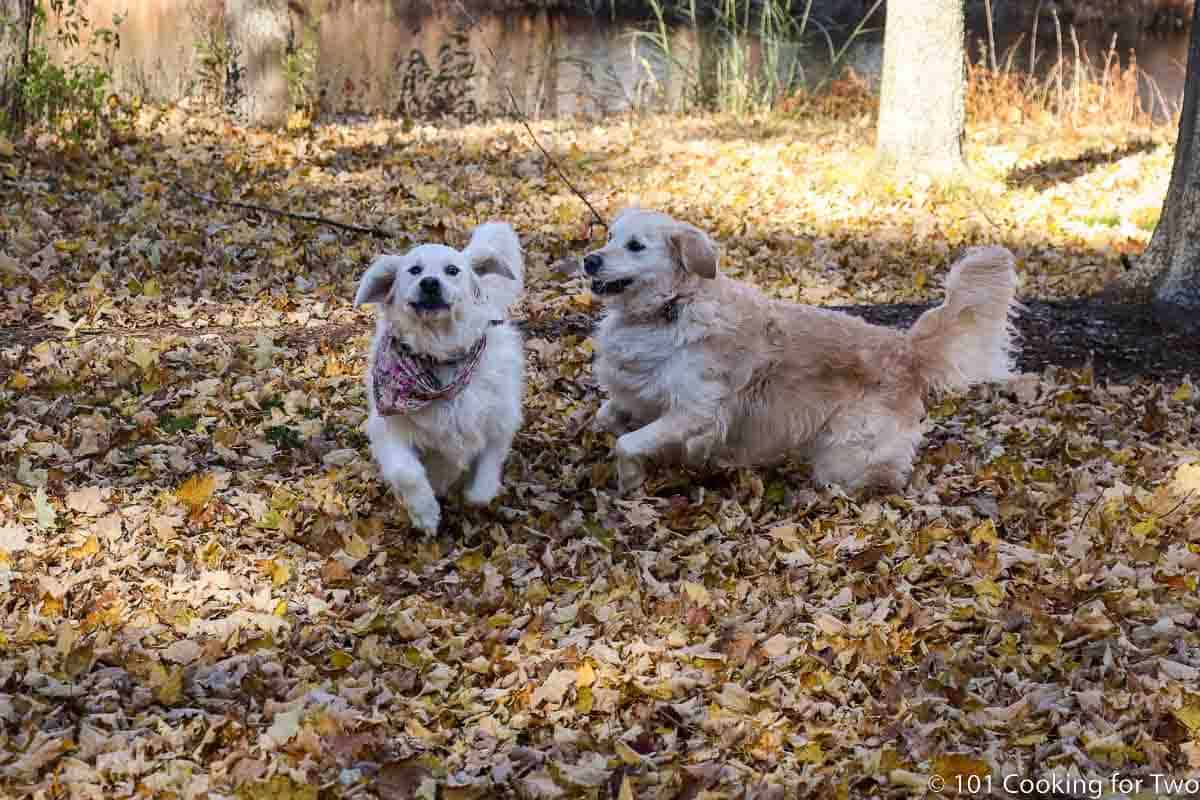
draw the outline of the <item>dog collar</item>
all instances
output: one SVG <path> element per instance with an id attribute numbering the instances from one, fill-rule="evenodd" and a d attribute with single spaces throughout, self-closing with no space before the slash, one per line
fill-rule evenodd
<path id="1" fill-rule="evenodd" d="M 678 320 L 680 297 L 676 296 L 668 301 L 662 308 L 660 312 L 662 319 L 668 323 L 673 323 Z"/>
<path id="2" fill-rule="evenodd" d="M 417 352 L 389 331 L 384 337 L 376 354 L 373 369 L 373 383 L 376 412 L 383 416 L 411 413 L 421 409 L 436 401 L 453 399 L 467 386 L 480 362 L 487 345 L 486 333 L 466 352 L 454 358 L 441 360 Z M 438 367 L 459 367 L 444 386 L 435 371 Z M 490 326 L 502 325 L 504 320 L 492 320 Z"/>

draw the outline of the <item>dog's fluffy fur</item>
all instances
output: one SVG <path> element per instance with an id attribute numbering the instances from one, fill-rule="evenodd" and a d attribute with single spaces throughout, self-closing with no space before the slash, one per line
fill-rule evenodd
<path id="1" fill-rule="evenodd" d="M 403 500 L 414 525 L 426 533 L 436 532 L 442 514 L 438 500 L 467 475 L 463 499 L 474 505 L 488 505 L 499 492 L 503 467 L 521 421 L 524 357 L 520 334 L 509 324 L 493 325 L 492 320 L 502 320 L 523 291 L 524 267 L 519 241 L 510 225 L 493 221 L 477 227 L 463 252 L 438 244 L 423 244 L 402 255 L 379 255 L 360 281 L 354 304 L 380 303 L 366 380 L 369 414 L 366 428 L 373 456 L 385 481 Z M 381 417 L 375 406 L 372 372 L 376 350 L 389 329 L 414 351 L 440 361 L 453 360 L 485 336 L 488 342 L 474 376 L 458 395 L 409 413 Z M 421 280 L 432 277 L 438 281 L 437 303 L 421 292 Z M 445 382 L 455 374 L 454 366 L 438 367 L 438 377 Z"/>
<path id="2" fill-rule="evenodd" d="M 712 460 L 733 465 L 758 465 L 795 455 L 811 462 L 815 481 L 854 490 L 864 486 L 895 491 L 907 484 L 921 437 L 926 398 L 932 393 L 1010 377 L 1013 362 L 1011 317 L 1015 311 L 1016 276 L 1012 254 L 1002 247 L 977 248 L 967 253 L 949 272 L 944 304 L 925 313 L 908 332 L 876 326 L 840 312 L 771 299 L 750 285 L 717 274 L 717 248 L 703 231 L 659 213 L 634 209 L 617 216 L 607 246 L 586 256 L 583 266 L 608 307 L 598 330 L 594 374 L 608 397 L 597 415 L 598 425 L 620 435 L 615 448 L 622 493 L 641 485 L 647 457 L 700 465 Z"/>

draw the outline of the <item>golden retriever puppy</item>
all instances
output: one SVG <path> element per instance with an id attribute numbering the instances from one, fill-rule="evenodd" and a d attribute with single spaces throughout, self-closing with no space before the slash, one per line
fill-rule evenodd
<path id="1" fill-rule="evenodd" d="M 369 414 L 366 426 L 371 451 L 384 480 L 405 503 L 413 525 L 428 534 L 435 534 L 441 521 L 441 498 L 459 483 L 465 483 L 463 497 L 469 504 L 486 506 L 500 493 L 503 468 L 522 418 L 524 351 L 519 332 L 506 322 L 509 308 L 524 291 L 524 261 L 518 237 L 508 223 L 490 222 L 477 227 L 463 252 L 440 244 L 422 244 L 404 254 L 378 256 L 361 279 L 353 305 L 379 304 L 379 310 L 366 381 Z"/>
<path id="2" fill-rule="evenodd" d="M 584 269 L 607 308 L 597 333 L 594 373 L 607 398 L 597 416 L 598 427 L 620 434 L 615 447 L 620 491 L 625 494 L 642 485 L 646 459 L 751 466 L 795 456 L 809 460 L 817 483 L 898 491 L 907 484 L 922 433 L 926 399 L 931 393 L 1009 378 L 1013 363 L 1012 317 L 1016 310 L 1014 257 L 1002 246 L 971 249 L 949 272 L 943 304 L 924 313 L 909 331 L 880 327 L 843 313 L 769 298 L 752 286 L 718 274 L 718 250 L 705 232 L 660 213 L 632 208 L 621 213 L 614 222 L 606 246 L 585 256 Z"/>

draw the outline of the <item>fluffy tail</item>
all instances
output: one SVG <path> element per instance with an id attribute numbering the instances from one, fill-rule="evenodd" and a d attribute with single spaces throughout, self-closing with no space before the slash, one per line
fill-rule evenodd
<path id="1" fill-rule="evenodd" d="M 952 267 L 946 282 L 946 297 L 942 305 L 924 312 L 907 335 L 915 351 L 920 374 L 930 391 L 959 390 L 978 383 L 1003 380 L 1011 376 L 1014 365 L 1014 332 L 1011 320 L 1019 309 L 1015 301 L 1017 279 L 1012 252 L 999 246 L 973 248 Z"/>
<path id="2" fill-rule="evenodd" d="M 511 226 L 503 222 L 485 222 L 475 229 L 465 251 L 479 275 L 480 284 L 489 302 L 501 311 L 507 311 L 520 297 L 524 290 L 524 261 L 519 239 Z"/>

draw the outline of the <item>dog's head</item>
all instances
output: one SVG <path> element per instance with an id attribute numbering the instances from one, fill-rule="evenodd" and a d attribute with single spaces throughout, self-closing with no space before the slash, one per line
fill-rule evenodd
<path id="1" fill-rule="evenodd" d="M 718 251 L 708 235 L 694 226 L 676 220 L 665 214 L 638 209 L 626 209 L 617 216 L 610 229 L 608 242 L 604 247 L 586 255 L 583 262 L 585 272 L 592 278 L 592 293 L 609 298 L 628 297 L 669 296 L 675 294 L 683 282 L 694 279 L 712 279 L 717 275 Z"/>
<path id="2" fill-rule="evenodd" d="M 513 279 L 512 270 L 498 257 L 489 251 L 470 255 L 440 244 L 423 244 L 402 255 L 381 255 L 376 258 L 361 279 L 354 303 L 355 307 L 368 303 L 381 304 L 381 310 L 390 322 L 411 328 L 449 329 L 485 311 L 479 279 L 484 274 L 497 274 Z"/>

